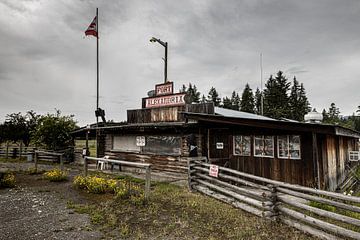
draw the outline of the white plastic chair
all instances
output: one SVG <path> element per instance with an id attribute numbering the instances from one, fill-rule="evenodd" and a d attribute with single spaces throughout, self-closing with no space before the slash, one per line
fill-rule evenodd
<path id="1" fill-rule="evenodd" d="M 97 165 L 97 167 L 95 168 L 102 170 L 106 170 L 108 167 L 108 163 L 106 161 L 98 160 Z M 106 159 L 109 159 L 109 156 L 105 156 L 102 158 Z"/>

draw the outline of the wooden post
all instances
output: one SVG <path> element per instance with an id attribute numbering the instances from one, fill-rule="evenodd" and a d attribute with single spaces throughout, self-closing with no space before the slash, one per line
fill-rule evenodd
<path id="1" fill-rule="evenodd" d="M 269 198 L 269 199 L 272 203 L 272 207 L 270 209 L 270 214 L 265 214 L 268 215 L 267 217 L 274 221 L 276 221 L 278 216 L 277 205 L 277 190 L 275 185 L 270 184 L 268 185 L 267 186 L 271 194 Z"/>
<path id="2" fill-rule="evenodd" d="M 9 142 L 7 142 L 6 145 L 6 160 L 8 160 L 9 150 Z"/>
<path id="3" fill-rule="evenodd" d="M 35 170 L 35 174 L 37 172 L 38 158 L 38 154 L 35 150 L 34 152 L 34 160 L 35 168 L 34 166 Z"/>
<path id="4" fill-rule="evenodd" d="M 146 175 L 145 190 L 145 201 L 148 201 L 150 193 L 151 179 L 151 170 L 149 165 L 147 168 L 146 166 Z"/>
<path id="5" fill-rule="evenodd" d="M 313 153 L 314 173 L 315 171 L 316 175 L 314 176 L 317 181 L 317 188 L 320 189 L 321 189 L 320 169 L 320 167 L 318 153 L 317 142 L 317 138 L 316 133 L 313 132 L 312 135 Z"/>
<path id="6" fill-rule="evenodd" d="M 60 160 L 59 158 L 60 162 L 60 168 L 62 172 L 64 169 L 63 156 L 64 155 L 59 155 Z"/>
<path id="7" fill-rule="evenodd" d="M 23 145 L 22 140 L 20 143 L 19 159 L 21 160 L 22 155 Z"/>
<path id="8" fill-rule="evenodd" d="M 88 172 L 88 168 L 87 157 L 86 155 L 84 158 L 84 176 L 87 176 Z"/>
<path id="9" fill-rule="evenodd" d="M 189 158 L 187 162 L 188 162 L 188 187 L 189 191 L 193 191 L 192 184 L 191 179 L 192 181 L 192 176 L 191 176 L 193 169 L 193 161 Z"/>

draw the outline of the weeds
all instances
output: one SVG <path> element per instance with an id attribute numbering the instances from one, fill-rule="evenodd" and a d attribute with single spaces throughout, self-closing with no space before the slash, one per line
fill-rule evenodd
<path id="1" fill-rule="evenodd" d="M 52 170 L 45 172 L 43 175 L 45 179 L 50 181 L 52 182 L 56 182 L 67 181 L 68 177 L 68 173 L 59 169 L 52 169 Z"/>
<path id="2" fill-rule="evenodd" d="M 10 188 L 14 187 L 16 182 L 15 177 L 15 175 L 14 174 L 10 172 L 7 172 L 3 174 L 2 178 L 0 178 L 0 188 Z"/>

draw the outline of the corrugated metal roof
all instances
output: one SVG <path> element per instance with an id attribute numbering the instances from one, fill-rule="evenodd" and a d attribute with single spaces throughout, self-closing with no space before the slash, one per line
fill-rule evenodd
<path id="1" fill-rule="evenodd" d="M 277 121 L 277 120 L 267 117 L 250 113 L 239 111 L 228 109 L 217 107 L 215 107 L 215 114 L 220 115 L 226 117 L 242 118 L 246 119 L 265 120 Z"/>

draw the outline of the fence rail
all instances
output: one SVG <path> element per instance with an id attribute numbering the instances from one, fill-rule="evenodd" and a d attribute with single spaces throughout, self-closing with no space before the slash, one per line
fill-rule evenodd
<path id="1" fill-rule="evenodd" d="M 54 157 L 59 159 L 60 164 L 60 168 L 62 171 L 64 170 L 63 153 L 52 152 L 36 150 L 34 152 L 34 157 L 35 171 L 37 171 L 37 169 L 38 161 L 40 160 L 39 158 L 40 154 L 41 156 L 45 156 L 46 158 L 47 159 L 48 159 L 50 155 L 50 158 Z M 43 160 L 42 158 L 41 160 Z"/>
<path id="2" fill-rule="evenodd" d="M 338 237 L 342 237 L 354 239 L 360 239 L 360 218 L 355 216 L 360 216 L 360 198 L 352 196 L 295 185 L 260 177 L 219 166 L 217 177 L 209 176 L 210 164 L 197 160 L 189 160 L 188 165 L 189 189 L 198 191 L 215 198 L 228 203 L 253 214 L 273 220 L 278 220 L 286 224 L 324 239 L 338 239 Z M 322 209 L 309 204 L 322 204 L 328 207 Z M 330 208 L 334 208 L 332 212 Z"/>
<path id="3" fill-rule="evenodd" d="M 29 153 L 33 153 L 35 149 L 34 147 L 4 147 L 0 148 L 0 157 L 4 157 L 8 159 L 9 158 L 16 158 L 28 155 Z"/>
<path id="4" fill-rule="evenodd" d="M 116 164 L 128 166 L 140 168 L 144 168 L 145 170 L 145 187 L 144 196 L 146 201 L 148 200 L 150 195 L 151 179 L 151 164 L 145 163 L 131 162 L 127 161 L 110 159 L 104 158 L 100 158 L 90 157 L 86 156 L 84 159 L 84 175 L 87 176 L 88 172 L 88 164 L 89 160 L 95 161 L 99 161 L 107 163 L 114 163 Z"/>

